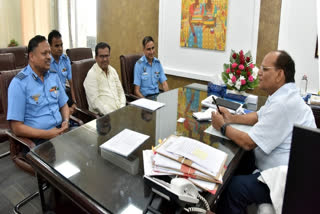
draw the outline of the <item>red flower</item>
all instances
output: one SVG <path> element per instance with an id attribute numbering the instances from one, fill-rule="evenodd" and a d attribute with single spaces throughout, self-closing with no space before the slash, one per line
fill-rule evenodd
<path id="1" fill-rule="evenodd" d="M 246 62 L 250 62 L 250 57 L 246 57 Z"/>
<path id="2" fill-rule="evenodd" d="M 234 60 L 235 58 L 236 60 L 237 55 L 235 52 L 232 56 Z"/>
<path id="3" fill-rule="evenodd" d="M 241 55 L 239 56 L 243 56 L 243 50 L 240 50 L 239 54 Z"/>
<path id="4" fill-rule="evenodd" d="M 251 74 L 251 72 L 249 70 L 247 73 L 248 78 Z"/>
<path id="5" fill-rule="evenodd" d="M 240 75 L 241 73 L 240 69 L 239 71 L 238 69 L 236 72 L 237 75 Z"/>
<path id="6" fill-rule="evenodd" d="M 245 67 L 245 71 L 248 72 L 249 71 L 249 67 Z"/>

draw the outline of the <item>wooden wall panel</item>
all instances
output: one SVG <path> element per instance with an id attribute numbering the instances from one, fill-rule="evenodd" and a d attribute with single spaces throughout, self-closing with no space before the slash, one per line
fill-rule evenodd
<path id="1" fill-rule="evenodd" d="M 142 52 L 142 39 L 146 36 L 152 36 L 155 41 L 155 47 L 158 47 L 158 27 L 159 5 L 159 0 L 116 0 L 97 0 L 97 42 L 104 41 L 108 43 L 111 47 L 111 65 L 116 68 L 120 77 L 120 55 L 125 54 Z"/>

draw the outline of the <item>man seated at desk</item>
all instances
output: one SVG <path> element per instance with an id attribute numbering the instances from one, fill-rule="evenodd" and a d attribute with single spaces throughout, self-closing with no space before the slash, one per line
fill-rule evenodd
<path id="1" fill-rule="evenodd" d="M 89 71 L 83 83 L 89 107 L 89 110 L 98 114 L 107 114 L 120 108 L 125 106 L 126 100 L 124 92 L 116 70 L 109 64 L 109 60 L 111 48 L 107 43 L 101 42 L 96 45 L 95 50 L 95 58 L 96 62 Z"/>
<path id="2" fill-rule="evenodd" d="M 57 136 L 65 132 L 69 126 L 69 109 L 67 104 L 68 98 L 64 90 L 58 75 L 56 71 L 49 71 L 51 62 L 50 47 L 45 37 L 43 36 L 37 35 L 29 41 L 28 48 L 28 55 L 29 65 L 16 75 L 11 82 L 8 89 L 8 108 L 7 119 L 14 134 L 18 136 L 30 138 L 37 145 L 47 140 Z"/>
<path id="3" fill-rule="evenodd" d="M 310 107 L 305 104 L 299 93 L 294 82 L 295 68 L 295 64 L 292 58 L 284 51 L 274 51 L 267 54 L 263 60 L 259 72 L 259 87 L 267 92 L 269 96 L 265 104 L 258 112 L 254 112 L 244 115 L 231 115 L 226 108 L 220 108 L 222 115 L 217 112 L 212 114 L 212 125 L 216 130 L 221 130 L 222 134 L 226 136 L 245 150 L 253 150 L 255 159 L 255 163 L 252 170 L 258 169 L 260 171 L 254 174 L 234 176 L 224 192 L 222 194 L 218 205 L 217 214 L 231 213 L 244 213 L 248 205 L 252 204 L 271 203 L 270 191 L 267 185 L 257 180 L 261 171 L 283 165 L 288 165 L 293 127 L 296 124 L 316 128 L 314 117 Z M 253 125 L 248 134 L 229 126 L 230 123 Z"/>
<path id="4" fill-rule="evenodd" d="M 69 58 L 67 55 L 63 54 L 63 46 L 62 37 L 59 31 L 55 30 L 53 30 L 49 33 L 48 37 L 48 41 L 50 45 L 51 53 L 51 61 L 50 70 L 56 70 L 60 78 L 63 89 L 65 90 L 68 97 L 69 98 L 68 103 L 70 114 L 73 114 L 76 108 L 76 104 L 74 91 L 73 87 L 72 78 L 71 63 Z M 67 79 L 70 87 L 66 87 L 66 81 Z"/>
<path id="5" fill-rule="evenodd" d="M 144 55 L 136 62 L 134 70 L 134 92 L 136 96 L 141 97 L 151 96 L 159 93 L 159 89 L 158 82 L 161 83 L 164 91 L 168 91 L 169 89 L 167 82 L 167 79 L 165 75 L 161 64 L 159 60 L 155 56 L 154 58 L 155 51 L 153 37 L 147 36 L 142 40 Z"/>

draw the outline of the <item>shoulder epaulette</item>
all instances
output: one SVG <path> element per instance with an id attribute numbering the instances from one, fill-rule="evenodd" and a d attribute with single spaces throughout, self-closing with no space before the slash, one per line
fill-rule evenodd
<path id="1" fill-rule="evenodd" d="M 25 78 L 26 76 L 24 73 L 20 72 L 15 76 L 15 77 L 21 80 Z"/>
<path id="2" fill-rule="evenodd" d="M 49 70 L 50 73 L 57 73 L 57 71 L 53 70 Z"/>
<path id="3" fill-rule="evenodd" d="M 140 59 L 137 61 L 140 65 L 142 62 L 142 60 Z"/>

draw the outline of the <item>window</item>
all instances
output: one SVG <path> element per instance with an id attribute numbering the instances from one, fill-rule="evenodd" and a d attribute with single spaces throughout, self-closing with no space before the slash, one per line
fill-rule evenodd
<path id="1" fill-rule="evenodd" d="M 90 47 L 93 51 L 96 44 L 96 0 L 89 1 L 83 0 L 58 0 L 58 20 L 59 30 L 62 35 L 64 44 L 64 49 L 78 47 Z"/>

